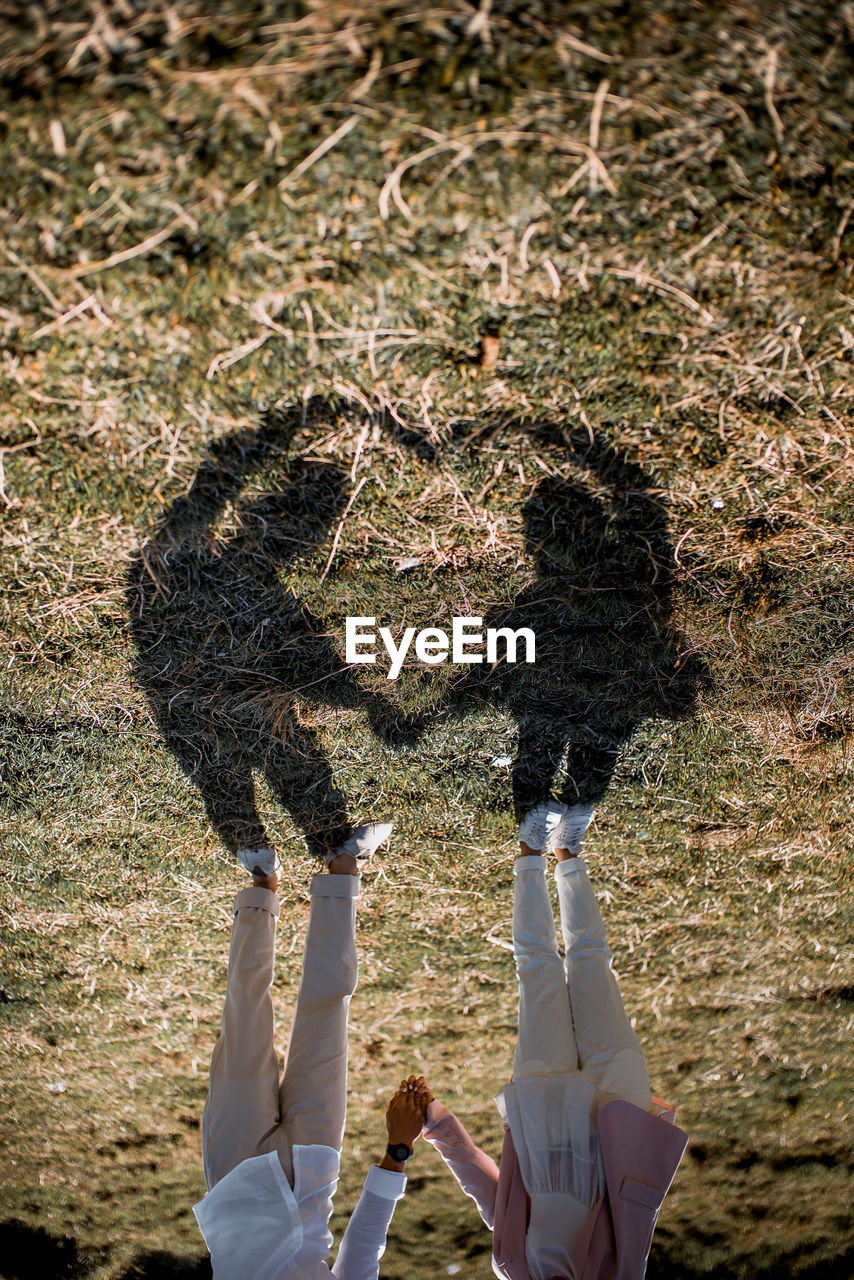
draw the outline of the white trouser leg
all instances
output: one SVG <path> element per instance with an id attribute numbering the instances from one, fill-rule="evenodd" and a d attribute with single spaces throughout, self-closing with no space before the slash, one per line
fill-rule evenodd
<path id="1" fill-rule="evenodd" d="M 565 952 L 566 977 L 581 1074 L 594 1082 L 600 1090 L 631 1102 L 648 1111 L 652 1106 L 647 1069 L 641 1046 L 626 1014 L 616 977 L 611 967 L 611 956 L 600 911 L 583 860 L 573 858 L 557 864 L 555 871 Z"/>
<path id="2" fill-rule="evenodd" d="M 563 963 L 558 952 L 554 920 L 546 878 L 546 858 L 542 856 L 526 856 L 515 859 L 515 884 L 513 918 L 514 949 L 519 987 L 518 1038 L 514 1061 L 514 1077 L 554 1074 L 573 1074 L 579 1069 Z"/>

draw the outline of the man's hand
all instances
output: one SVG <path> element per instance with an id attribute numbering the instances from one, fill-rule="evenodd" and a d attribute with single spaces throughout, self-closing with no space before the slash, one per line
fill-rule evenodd
<path id="1" fill-rule="evenodd" d="M 403 1081 L 393 1096 L 387 1108 L 386 1117 L 389 1145 L 404 1144 L 412 1149 L 425 1123 L 427 1107 L 433 1096 L 423 1077 L 412 1076 Z M 405 1171 L 405 1163 L 394 1161 L 386 1152 L 380 1163 L 380 1168 L 401 1172 Z"/>
<path id="2" fill-rule="evenodd" d="M 403 1143 L 412 1148 L 425 1123 L 427 1107 L 433 1096 L 423 1077 L 412 1076 L 403 1081 L 393 1096 L 387 1109 L 386 1117 L 389 1144 Z"/>

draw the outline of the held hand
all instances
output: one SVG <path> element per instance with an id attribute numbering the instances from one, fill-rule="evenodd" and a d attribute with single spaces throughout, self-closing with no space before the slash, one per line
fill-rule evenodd
<path id="1" fill-rule="evenodd" d="M 403 1143 L 412 1148 L 425 1123 L 427 1105 L 432 1098 L 432 1094 L 422 1077 L 410 1076 L 408 1080 L 404 1081 L 393 1096 L 389 1104 L 386 1115 L 389 1143 L 394 1144 Z"/>
<path id="2" fill-rule="evenodd" d="M 448 1107 L 436 1100 L 435 1096 L 423 1076 L 415 1077 L 411 1076 L 400 1085 L 401 1089 L 408 1087 L 415 1088 L 423 1099 L 425 1112 L 423 1123 L 427 1124 L 427 1107 L 431 1105 L 430 1119 L 433 1123 L 452 1114 Z"/>
<path id="3" fill-rule="evenodd" d="M 434 1100 L 434 1096 L 427 1083 L 425 1077 L 412 1075 L 401 1082 L 399 1089 L 402 1090 L 408 1089 L 416 1092 L 425 1099 L 425 1106 Z"/>

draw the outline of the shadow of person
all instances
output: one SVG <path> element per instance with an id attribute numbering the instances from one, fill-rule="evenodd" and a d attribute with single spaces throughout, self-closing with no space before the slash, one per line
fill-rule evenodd
<path id="1" fill-rule="evenodd" d="M 678 718 L 690 710 L 703 674 L 700 662 L 680 654 L 681 638 L 672 623 L 672 549 L 668 533 L 666 511 L 641 468 L 598 440 L 585 437 L 570 441 L 572 460 L 596 474 L 593 483 L 557 475 L 542 479 L 524 508 L 526 550 L 533 563 L 534 581 L 506 608 L 493 609 L 484 616 L 483 628 L 529 629 L 536 636 L 536 661 L 528 665 L 524 641 L 519 640 L 515 664 L 506 661 L 506 648 L 500 643 L 496 662 L 464 667 L 433 714 L 463 718 L 476 707 L 491 703 L 509 712 L 518 725 L 518 745 L 511 778 L 516 818 L 552 795 L 569 805 L 600 800 L 609 783 L 621 748 L 643 721 L 656 717 Z"/>
<path id="2" fill-rule="evenodd" d="M 598 801 L 611 779 L 620 749 L 645 719 L 682 716 L 690 709 L 703 673 L 698 661 L 680 655 L 681 640 L 672 622 L 672 552 L 664 504 L 643 469 L 597 437 L 567 435 L 557 426 L 479 426 L 476 437 L 451 447 L 505 449 L 505 440 L 535 444 L 539 438 L 557 439 L 576 475 L 543 478 L 523 509 L 526 549 L 533 566 L 532 582 L 507 607 L 487 609 L 483 628 L 530 629 L 536 636 L 536 660 L 465 666 L 411 717 L 365 687 L 348 667 L 321 620 L 282 583 L 321 549 L 343 517 L 350 489 L 349 477 L 333 460 L 309 460 L 291 452 L 292 439 L 309 418 L 328 423 L 329 407 L 314 401 L 306 409 L 268 415 L 258 429 L 237 432 L 212 443 L 187 495 L 177 499 L 131 562 L 126 596 L 136 650 L 136 673 L 166 744 L 201 794 L 210 822 L 228 850 L 271 844 L 257 804 L 253 774 L 262 774 L 317 855 L 338 847 L 352 829 L 347 802 L 318 736 L 298 711 L 301 704 L 364 709 L 377 737 L 395 746 L 410 745 L 437 719 L 464 719 L 488 703 L 506 710 L 519 726 L 512 786 L 516 817 L 553 793 L 567 804 Z M 251 480 L 274 472 L 277 483 L 258 496 L 248 496 Z M 228 513 L 228 536 L 217 533 L 217 524 Z"/>
<path id="3" fill-rule="evenodd" d="M 372 727 L 386 742 L 403 742 L 406 728 L 392 706 L 357 686 L 319 620 L 281 583 L 290 566 L 318 551 L 346 507 L 349 477 L 334 463 L 287 456 L 290 442 L 305 420 L 302 412 L 267 416 L 259 430 L 238 432 L 213 443 L 187 495 L 176 500 L 155 532 L 140 547 L 127 576 L 127 601 L 136 651 L 135 674 L 146 695 L 163 739 L 201 795 L 211 824 L 229 851 L 271 845 L 256 799 L 253 770 L 265 776 L 274 794 L 304 833 L 311 851 L 320 855 L 339 846 L 352 829 L 345 797 L 316 733 L 298 714 L 297 699 L 341 707 L 367 706 Z M 254 474 L 275 465 L 277 490 L 250 498 L 240 496 Z M 214 526 L 229 507 L 233 534 L 219 539 Z"/>
<path id="4" fill-rule="evenodd" d="M 7 1280 L 39 1280 L 48 1276 L 61 1280 L 71 1280 L 84 1272 L 86 1259 L 79 1252 L 77 1243 L 71 1235 L 53 1236 L 44 1228 L 32 1226 L 16 1218 L 0 1222 L 0 1274 Z"/>

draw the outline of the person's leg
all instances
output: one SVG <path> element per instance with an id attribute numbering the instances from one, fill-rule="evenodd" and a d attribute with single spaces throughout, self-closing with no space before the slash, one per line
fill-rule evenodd
<path id="1" fill-rule="evenodd" d="M 522 855 L 515 859 L 515 883 L 513 917 L 513 936 L 517 975 L 519 983 L 518 1038 L 514 1061 L 514 1078 L 536 1075 L 576 1073 L 579 1068 L 563 965 L 558 952 L 554 920 L 546 878 L 546 858 L 540 854 L 531 856 L 527 844 L 521 844 Z"/>
<path id="2" fill-rule="evenodd" d="M 331 873 L 317 875 L 312 879 L 310 918 L 304 953 L 301 984 L 279 1097 L 282 1119 L 291 1145 L 325 1145 L 341 1150 L 346 1115 L 347 1073 L 347 1025 L 350 1001 L 357 984 L 358 972 L 355 936 L 356 899 L 360 889 L 359 875 L 347 873 L 358 868 L 355 858 L 340 854 L 331 864 Z"/>
<path id="3" fill-rule="evenodd" d="M 242 1160 L 266 1150 L 279 1125 L 279 1069 L 274 1043 L 274 1016 L 270 991 L 273 977 L 276 924 L 281 906 L 274 890 L 256 885 L 242 890 L 235 899 L 226 993 L 221 1032 L 212 1054 L 209 1089 L 202 1120 L 202 1141 L 205 1178 L 209 1189 Z M 284 1150 L 283 1166 L 288 1174 L 289 1153 Z"/>
<path id="4" fill-rule="evenodd" d="M 566 976 L 581 1074 L 595 1083 L 600 1090 L 629 1101 L 646 1110 L 652 1106 L 648 1075 L 643 1052 L 625 1010 L 616 977 L 611 967 L 611 956 L 600 911 L 583 860 L 570 855 L 569 850 L 557 850 L 558 862 L 555 870 L 565 951 Z"/>

